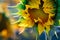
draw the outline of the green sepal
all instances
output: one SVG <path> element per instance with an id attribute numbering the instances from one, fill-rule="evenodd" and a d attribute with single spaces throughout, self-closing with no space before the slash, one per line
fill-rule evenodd
<path id="1" fill-rule="evenodd" d="M 20 16 L 20 17 L 15 23 L 19 24 L 20 23 L 24 20 L 26 20 L 24 18 Z"/>
<path id="2" fill-rule="evenodd" d="M 28 0 L 21 0 L 24 5 L 28 4 Z"/>
<path id="3" fill-rule="evenodd" d="M 22 4 L 17 4 L 16 8 L 20 10 L 25 10 L 26 8 L 26 6 Z"/>

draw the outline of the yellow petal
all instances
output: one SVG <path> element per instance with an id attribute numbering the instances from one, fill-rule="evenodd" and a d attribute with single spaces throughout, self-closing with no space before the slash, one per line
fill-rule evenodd
<path id="1" fill-rule="evenodd" d="M 49 19 L 52 19 L 50 18 L 56 16 L 54 15 L 56 14 L 49 13 Z"/>
<path id="2" fill-rule="evenodd" d="M 25 19 L 27 19 L 29 16 L 28 12 L 27 14 L 25 10 L 21 10 L 23 11 L 20 11 L 16 14 L 20 15 Z"/>
<path id="3" fill-rule="evenodd" d="M 44 30 L 44 26 L 42 26 L 39 22 L 38 27 L 38 31 L 40 36 Z"/>
<path id="4" fill-rule="evenodd" d="M 25 19 L 27 20 L 23 20 L 19 25 L 19 26 L 26 27 L 31 27 L 35 24 L 34 23 L 31 19 Z"/>
<path id="5" fill-rule="evenodd" d="M 54 23 L 55 22 L 51 19 L 47 19 L 49 20 L 44 24 L 45 26 L 49 25 L 53 25 Z"/>
<path id="6" fill-rule="evenodd" d="M 38 20 L 34 19 L 35 22 L 38 22 Z"/>
<path id="7" fill-rule="evenodd" d="M 46 33 L 48 34 L 50 30 L 50 26 L 46 26 Z"/>
<path id="8" fill-rule="evenodd" d="M 54 7 L 54 3 L 52 2 L 44 2 L 43 7 L 44 12 L 47 13 L 54 13 L 55 8 Z M 48 4 L 47 5 L 47 3 L 48 3 Z"/>
<path id="9" fill-rule="evenodd" d="M 40 0 L 29 0 L 29 4 L 30 8 L 39 8 Z"/>

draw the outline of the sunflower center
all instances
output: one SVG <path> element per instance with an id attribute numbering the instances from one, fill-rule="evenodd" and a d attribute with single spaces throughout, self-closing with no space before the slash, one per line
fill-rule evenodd
<path id="1" fill-rule="evenodd" d="M 44 12 L 42 9 L 30 9 L 29 7 L 28 12 L 29 13 L 32 20 L 36 19 L 37 21 L 39 17 L 39 19 L 41 19 L 42 22 L 40 23 L 44 23 L 47 22 L 48 18 L 49 15 L 45 13 Z M 39 21 L 39 22 L 40 22 L 41 21 Z"/>

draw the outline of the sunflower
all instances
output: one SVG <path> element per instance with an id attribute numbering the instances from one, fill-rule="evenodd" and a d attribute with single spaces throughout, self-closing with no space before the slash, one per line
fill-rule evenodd
<path id="1" fill-rule="evenodd" d="M 24 28 L 25 30 L 26 26 L 28 28 L 29 27 L 33 27 L 36 22 L 38 25 L 38 31 L 40 35 L 41 35 L 41 34 L 45 29 L 46 31 L 47 35 L 50 30 L 51 25 L 55 24 L 54 23 L 53 19 L 51 18 L 53 18 L 55 14 L 54 15 L 55 11 L 54 13 L 55 10 L 54 1 L 49 0 L 45 1 L 47 0 L 33 0 L 35 1 L 31 0 L 28 0 L 28 4 L 23 4 L 21 5 L 25 5 L 26 8 L 22 10 L 19 10 L 17 14 L 20 16 L 21 16 L 25 19 L 18 22 L 20 23 L 18 24 L 19 26 Z M 22 3 L 23 3 L 23 2 L 22 1 Z M 19 18 L 19 20 L 20 20 L 20 19 Z"/>

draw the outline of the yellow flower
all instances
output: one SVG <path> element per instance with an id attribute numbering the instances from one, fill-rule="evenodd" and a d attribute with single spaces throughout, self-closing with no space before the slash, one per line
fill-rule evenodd
<path id="1" fill-rule="evenodd" d="M 43 24 L 44 23 L 48 20 L 48 17 L 49 15 L 45 13 L 44 12 L 42 8 L 38 9 L 32 9 L 28 8 L 27 10 L 28 10 L 27 14 L 30 14 L 29 18 L 30 16 L 31 20 L 35 20 L 33 21 L 37 20 Z M 42 16 L 42 14 L 43 14 L 43 15 Z M 44 21 L 44 19 L 45 19 L 45 20 Z"/>
<path id="2" fill-rule="evenodd" d="M 37 0 L 35 0 L 33 1 L 33 0 L 29 0 L 29 2 L 30 4 L 29 5 L 26 5 L 26 9 L 20 12 L 22 12 L 21 16 L 25 19 L 26 19 L 19 23 L 19 26 L 22 26 L 22 27 L 32 27 L 35 23 L 38 23 L 38 31 L 40 35 L 41 35 L 42 32 L 45 30 L 46 30 L 47 35 L 50 30 L 50 26 L 53 25 L 54 22 L 53 22 L 52 18 L 55 14 L 53 14 L 54 12 L 53 12 L 55 9 L 54 9 L 52 2 L 49 1 L 45 1 L 43 0 L 44 2 L 43 6 L 41 6 L 40 0 L 37 1 Z M 46 3 L 47 2 L 47 3 Z M 49 2 L 49 3 L 48 2 Z M 48 3 L 48 4 L 47 3 Z M 39 6 L 40 5 L 40 6 Z M 52 11 L 53 10 L 53 11 Z M 19 14 L 19 13 L 18 14 Z"/>
<path id="3" fill-rule="evenodd" d="M 41 8 L 39 9 L 31 9 L 29 8 L 25 10 L 26 12 L 21 14 L 23 18 L 24 17 L 26 19 L 22 21 L 19 25 L 20 26 L 25 27 L 23 28 L 28 27 L 26 28 L 31 27 L 35 24 L 34 23 L 38 22 L 38 29 L 40 35 L 45 29 L 46 27 L 47 32 L 46 30 L 47 34 L 50 29 L 51 22 L 52 22 L 53 25 L 53 23 L 54 22 L 50 21 L 52 19 L 50 19 L 48 14 L 44 13 L 44 12 Z M 28 10 L 28 11 L 27 12 L 27 10 Z M 28 14 L 30 15 L 27 15 Z M 42 14 L 43 14 L 43 15 L 42 16 Z M 24 15 L 25 16 L 23 16 L 23 15 Z"/>

